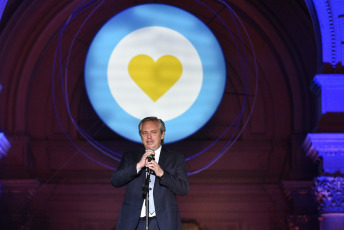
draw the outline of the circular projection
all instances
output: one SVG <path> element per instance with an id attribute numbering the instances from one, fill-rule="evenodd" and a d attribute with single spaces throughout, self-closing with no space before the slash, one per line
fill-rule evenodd
<path id="1" fill-rule="evenodd" d="M 165 139 L 166 143 L 178 141 L 191 135 L 205 125 L 215 112 L 223 96 L 226 80 L 226 71 L 225 62 L 221 47 L 213 34 L 203 22 L 188 12 L 179 8 L 163 4 L 143 4 L 126 9 L 113 17 L 103 25 L 94 38 L 89 48 L 85 65 L 85 83 L 88 96 L 93 107 L 98 115 L 108 127 L 120 135 L 132 141 L 140 142 L 137 125 L 141 119 L 147 116 L 156 116 L 164 120 L 167 128 Z"/>

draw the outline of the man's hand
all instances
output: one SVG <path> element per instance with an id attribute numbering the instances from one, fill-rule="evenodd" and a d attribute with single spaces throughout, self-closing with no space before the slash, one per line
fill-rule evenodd
<path id="1" fill-rule="evenodd" d="M 138 162 L 136 167 L 137 171 L 139 171 L 144 167 L 146 166 L 146 162 L 148 162 L 147 157 L 150 155 L 155 155 L 154 151 L 153 151 L 149 149 L 147 150 L 146 151 L 141 158 L 139 162 Z"/>
<path id="2" fill-rule="evenodd" d="M 163 169 L 160 166 L 155 160 L 153 160 L 149 162 L 148 161 L 147 159 L 146 164 L 145 166 L 154 171 L 156 176 L 158 177 L 162 177 L 164 173 Z"/>

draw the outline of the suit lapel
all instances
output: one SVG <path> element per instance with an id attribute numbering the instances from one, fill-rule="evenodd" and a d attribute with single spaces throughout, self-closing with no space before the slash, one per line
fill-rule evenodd
<path id="1" fill-rule="evenodd" d="M 165 167 L 167 160 L 168 154 L 168 150 L 166 148 L 162 147 L 159 160 L 158 164 L 159 164 L 161 168 L 165 168 Z"/>
<path id="2" fill-rule="evenodd" d="M 145 151 L 145 149 L 144 148 L 140 149 L 140 150 L 136 152 L 136 159 L 137 157 L 136 161 L 139 162 L 141 158 Z"/>

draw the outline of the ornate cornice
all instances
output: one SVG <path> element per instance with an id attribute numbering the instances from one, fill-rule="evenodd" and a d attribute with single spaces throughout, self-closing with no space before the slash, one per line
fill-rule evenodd
<path id="1" fill-rule="evenodd" d="M 316 160 L 322 159 L 322 170 L 326 173 L 338 173 L 336 172 L 344 173 L 344 133 L 316 133 L 312 134 L 308 134 L 303 144 L 307 155 Z"/>
<path id="2" fill-rule="evenodd" d="M 306 151 L 307 155 L 315 159 L 319 157 L 330 156 L 344 156 L 344 133 L 310 133 L 312 134 L 308 134 L 304 142 L 304 147 Z"/>
<path id="3" fill-rule="evenodd" d="M 320 204 L 320 211 L 323 213 L 344 213 L 344 178 L 342 177 L 327 177 L 323 176 L 321 177 L 317 177 L 315 180 L 315 194 L 317 199 Z"/>

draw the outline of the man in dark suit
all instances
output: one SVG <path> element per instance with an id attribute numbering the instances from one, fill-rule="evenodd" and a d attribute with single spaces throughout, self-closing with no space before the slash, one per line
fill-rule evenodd
<path id="1" fill-rule="evenodd" d="M 171 151 L 162 146 L 165 133 L 165 126 L 163 121 L 155 117 L 147 117 L 142 120 L 139 125 L 139 132 L 144 149 L 137 151 L 133 151 L 124 153 L 117 171 L 114 172 L 111 178 L 111 182 L 114 187 L 119 187 L 126 186 L 125 195 L 116 230 L 144 230 L 146 221 L 146 210 L 144 196 L 142 187 L 145 183 L 146 175 L 148 171 L 152 172 L 151 179 L 154 183 L 153 189 L 149 192 L 149 196 L 154 200 L 149 202 L 149 230 L 182 230 L 181 220 L 176 198 L 176 195 L 186 195 L 189 190 L 189 184 L 183 155 L 179 153 Z M 150 160 L 152 154 L 156 160 Z"/>

